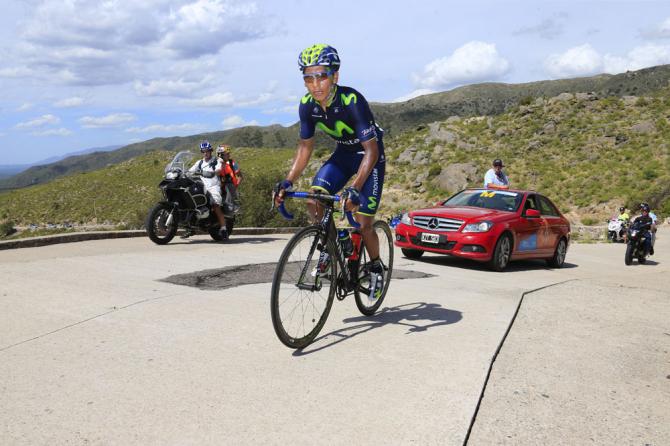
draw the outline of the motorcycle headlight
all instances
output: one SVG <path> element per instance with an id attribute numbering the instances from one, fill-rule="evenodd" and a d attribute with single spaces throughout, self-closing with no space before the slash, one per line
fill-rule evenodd
<path id="1" fill-rule="evenodd" d="M 166 179 L 171 180 L 178 178 L 179 174 L 179 172 L 177 171 L 171 171 L 167 173 L 165 177 Z"/>
<path id="2" fill-rule="evenodd" d="M 464 228 L 462 232 L 474 232 L 478 233 L 485 232 L 489 231 L 492 227 L 493 223 L 489 221 L 483 221 L 481 222 L 467 224 Z"/>
<path id="3" fill-rule="evenodd" d="M 637 235 L 638 231 L 636 230 L 632 230 L 631 233 L 631 237 L 635 237 Z"/>
<path id="4" fill-rule="evenodd" d="M 400 222 L 406 225 L 412 225 L 411 219 L 408 213 L 403 213 Z"/>

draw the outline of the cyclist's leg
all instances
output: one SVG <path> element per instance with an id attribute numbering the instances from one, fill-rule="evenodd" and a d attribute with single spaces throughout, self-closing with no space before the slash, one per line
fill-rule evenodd
<path id="1" fill-rule="evenodd" d="M 377 234 L 373 228 L 376 213 L 379 207 L 381 199 L 383 187 L 385 171 L 385 158 L 381 150 L 380 158 L 364 184 L 361 193 L 361 204 L 356 216 L 357 220 L 361 225 L 360 231 L 362 235 L 369 256 L 371 260 L 379 258 L 379 240 Z"/>
<path id="2" fill-rule="evenodd" d="M 322 192 L 333 195 L 343 188 L 344 185 L 351 175 L 348 174 L 344 161 L 343 151 L 336 150 L 320 169 L 315 176 L 312 182 L 311 189 L 312 192 Z M 323 208 L 319 203 L 313 200 L 307 200 L 308 211 L 313 223 L 319 222 L 323 214 Z"/>

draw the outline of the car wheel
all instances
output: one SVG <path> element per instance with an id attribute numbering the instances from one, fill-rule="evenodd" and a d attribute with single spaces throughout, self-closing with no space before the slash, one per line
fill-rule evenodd
<path id="1" fill-rule="evenodd" d="M 512 251 L 512 241 L 511 237 L 507 234 L 503 234 L 498 240 L 495 247 L 494 251 L 493 256 L 489 264 L 492 269 L 499 272 L 504 270 L 507 266 L 510 260 Z"/>
<path id="2" fill-rule="evenodd" d="M 424 253 L 424 251 L 412 249 L 401 248 L 401 250 L 404 256 L 410 259 L 416 260 L 417 259 L 421 258 Z"/>
<path id="3" fill-rule="evenodd" d="M 553 268 L 561 268 L 564 263 L 567 251 L 567 241 L 562 237 L 559 241 L 553 256 L 551 259 L 547 259 L 548 265 Z"/>

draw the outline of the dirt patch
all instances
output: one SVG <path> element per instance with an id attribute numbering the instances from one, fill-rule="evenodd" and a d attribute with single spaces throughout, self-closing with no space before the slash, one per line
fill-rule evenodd
<path id="1" fill-rule="evenodd" d="M 265 283 L 271 283 L 276 265 L 273 261 L 272 263 L 253 264 L 232 266 L 218 269 L 209 269 L 183 274 L 173 275 L 163 279 L 160 281 L 181 285 L 195 287 L 204 290 L 217 290 L 252 284 Z M 414 279 L 434 277 L 434 275 L 417 271 L 407 270 L 394 270 L 391 277 L 395 280 Z"/>

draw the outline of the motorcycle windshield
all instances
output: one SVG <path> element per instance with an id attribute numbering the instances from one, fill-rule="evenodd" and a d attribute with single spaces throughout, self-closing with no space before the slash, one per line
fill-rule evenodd
<path id="1" fill-rule="evenodd" d="M 195 153 L 187 151 L 182 151 L 177 153 L 171 162 L 167 165 L 165 169 L 165 173 L 176 170 L 185 171 L 189 169 L 194 162 L 196 155 Z"/>

